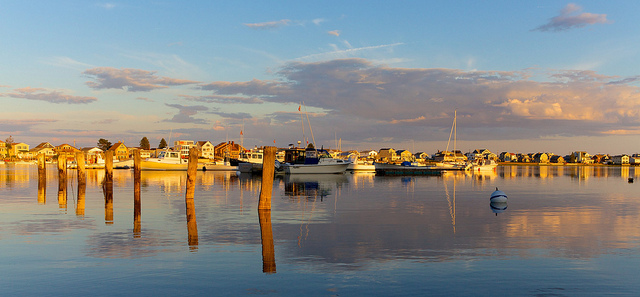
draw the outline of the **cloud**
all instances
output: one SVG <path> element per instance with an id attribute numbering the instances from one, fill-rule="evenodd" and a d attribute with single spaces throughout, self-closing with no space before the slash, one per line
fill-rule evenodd
<path id="1" fill-rule="evenodd" d="M 112 3 L 100 3 L 96 4 L 96 6 L 109 10 L 110 10 L 116 7 L 116 4 Z"/>
<path id="2" fill-rule="evenodd" d="M 199 83 L 195 81 L 165 77 L 160 77 L 155 75 L 156 71 L 150 71 L 135 69 L 119 69 L 108 67 L 99 67 L 86 70 L 83 74 L 95 80 L 86 82 L 89 87 L 97 90 L 102 89 L 123 89 L 130 92 L 145 91 L 150 91 L 156 89 L 162 89 L 171 86 L 185 85 Z"/>
<path id="3" fill-rule="evenodd" d="M 281 19 L 283 20 L 267 22 L 259 23 L 245 23 L 244 25 L 250 28 L 255 29 L 267 30 L 272 29 L 276 29 L 276 28 L 289 25 L 291 21 L 287 19 Z"/>
<path id="4" fill-rule="evenodd" d="M 326 20 L 322 18 L 317 18 L 311 21 L 316 25 L 319 25 L 324 22 L 326 22 Z"/>
<path id="5" fill-rule="evenodd" d="M 335 30 L 331 31 L 326 32 L 331 35 L 333 35 L 337 37 L 341 36 L 340 35 L 340 31 L 338 30 Z"/>
<path id="6" fill-rule="evenodd" d="M 212 112 L 207 112 L 210 114 L 214 114 L 220 116 L 224 118 L 235 119 L 251 119 L 252 117 L 252 115 L 251 114 L 242 112 L 238 113 L 228 113 L 216 111 Z"/>
<path id="7" fill-rule="evenodd" d="M 43 125 L 49 125 L 53 123 L 57 122 L 57 120 L 51 119 L 27 119 L 17 120 L 13 119 L 11 120 L 0 120 L 0 134 L 13 135 L 18 135 L 23 134 L 23 132 L 31 131 L 34 126 Z M 21 141 L 19 140 L 14 138 L 17 141 Z M 4 139 L 1 140 L 4 141 Z"/>
<path id="8" fill-rule="evenodd" d="M 238 96 L 214 95 L 197 96 L 183 95 L 179 96 L 190 101 L 204 102 L 209 103 L 232 104 L 262 104 L 263 102 L 262 100 L 256 97 Z"/>
<path id="9" fill-rule="evenodd" d="M 393 43 L 395 44 L 390 44 L 364 47 L 344 49 L 345 50 L 336 50 L 329 52 L 309 55 L 298 58 L 295 60 L 302 61 L 321 60 L 325 60 L 343 58 L 351 57 L 360 52 L 365 51 L 377 50 L 379 49 L 396 47 L 405 43 Z"/>
<path id="10" fill-rule="evenodd" d="M 76 70 L 80 71 L 84 69 L 86 69 L 90 67 L 93 67 L 93 65 L 88 64 L 77 61 L 69 57 L 60 56 L 58 57 L 54 57 L 43 62 L 46 64 Z"/>
<path id="11" fill-rule="evenodd" d="M 214 91 L 218 95 L 246 96 L 259 98 L 264 101 L 291 105 L 291 110 L 269 115 L 274 124 L 285 125 L 301 120 L 296 108 L 302 100 L 310 109 L 320 111 L 313 122 L 322 127 L 333 127 L 351 135 L 353 141 L 392 137 L 394 141 L 419 138 L 426 139 L 439 138 L 446 139 L 450 128 L 454 110 L 458 110 L 458 134 L 468 140 L 479 139 L 479 134 L 486 139 L 528 139 L 554 135 L 600 135 L 621 129 L 633 131 L 640 126 L 640 88 L 631 84 L 636 82 L 637 77 L 624 78 L 602 75 L 592 71 L 575 70 L 547 71 L 545 81 L 529 80 L 533 75 L 540 76 L 535 69 L 516 71 L 470 71 L 436 68 L 397 68 L 374 64 L 367 60 L 353 58 L 309 63 L 292 61 L 277 72 L 278 80 L 254 80 L 243 82 L 216 82 L 204 85 L 203 89 Z"/>
<path id="12" fill-rule="evenodd" d="M 603 24 L 611 23 L 611 21 L 607 20 L 607 15 L 605 14 L 581 13 L 582 8 L 575 4 L 571 3 L 561 10 L 560 15 L 554 17 L 549 20 L 549 22 L 534 29 L 531 31 L 540 31 L 545 32 L 549 31 L 556 32 L 564 31 L 575 28 L 581 28 L 586 26 L 600 23 Z"/>
<path id="13" fill-rule="evenodd" d="M 25 87 L 26 88 L 15 89 L 11 92 L 7 93 L 0 93 L 0 97 L 7 97 L 23 99 L 35 100 L 58 104 L 60 103 L 75 104 L 84 104 L 93 102 L 98 100 L 94 97 L 77 96 L 67 95 L 59 91 L 49 91 L 45 89 L 41 88 L 37 88 Z"/>
<path id="14" fill-rule="evenodd" d="M 134 99 L 150 102 L 154 102 L 154 100 L 146 97 L 137 97 Z"/>
<path id="15" fill-rule="evenodd" d="M 209 109 L 204 106 L 186 106 L 178 104 L 164 104 L 167 106 L 175 108 L 179 110 L 178 114 L 174 115 L 174 117 L 170 119 L 164 121 L 168 122 L 179 123 L 188 123 L 203 124 L 207 124 L 206 120 L 193 118 L 194 115 L 201 111 L 206 111 Z"/>

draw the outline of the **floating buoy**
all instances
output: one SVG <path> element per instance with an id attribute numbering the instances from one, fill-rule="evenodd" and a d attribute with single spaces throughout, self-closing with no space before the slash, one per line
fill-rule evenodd
<path id="1" fill-rule="evenodd" d="M 496 189 L 490 196 L 490 201 L 493 203 L 501 203 L 499 202 L 506 203 L 507 201 L 507 195 L 502 191 L 498 190 L 497 186 Z"/>

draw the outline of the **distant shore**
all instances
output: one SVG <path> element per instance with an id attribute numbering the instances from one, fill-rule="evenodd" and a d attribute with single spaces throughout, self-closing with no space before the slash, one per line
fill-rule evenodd
<path id="1" fill-rule="evenodd" d="M 516 162 L 497 162 L 501 166 L 548 166 L 552 167 L 565 166 L 580 166 L 611 167 L 634 167 L 640 165 L 640 164 L 626 164 L 622 165 L 606 164 L 595 163 L 591 164 L 579 163 L 538 163 Z"/>

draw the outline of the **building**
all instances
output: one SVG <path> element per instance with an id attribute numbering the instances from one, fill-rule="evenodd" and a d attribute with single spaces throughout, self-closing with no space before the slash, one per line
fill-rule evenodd
<path id="1" fill-rule="evenodd" d="M 208 141 L 199 141 L 196 143 L 196 147 L 199 151 L 199 157 L 213 160 L 215 157 L 215 146 L 211 143 Z"/>
<path id="2" fill-rule="evenodd" d="M 235 159 L 239 159 L 240 153 L 246 150 L 245 148 L 238 144 L 233 141 L 223 142 L 215 146 L 214 151 L 214 157 L 220 160 L 227 158 Z"/>
<path id="3" fill-rule="evenodd" d="M 5 157 L 7 156 L 7 152 L 6 143 L 4 141 L 0 141 L 0 157 Z"/>
<path id="4" fill-rule="evenodd" d="M 113 158 L 121 161 L 130 158 L 129 151 L 127 147 L 122 142 L 118 142 L 110 147 L 108 150 L 109 151 L 113 152 Z"/>
<path id="5" fill-rule="evenodd" d="M 390 162 L 398 160 L 400 157 L 397 155 L 395 150 L 391 148 L 382 148 L 379 152 L 377 156 L 377 159 L 382 161 L 385 162 Z"/>
<path id="6" fill-rule="evenodd" d="M 411 162 L 415 161 L 415 158 L 411 152 L 407 150 L 400 150 L 396 151 L 396 153 L 397 157 L 398 156 L 400 160 L 404 161 L 408 161 Z"/>
<path id="7" fill-rule="evenodd" d="M 377 158 L 378 152 L 374 150 L 365 150 L 359 152 L 359 158 L 362 159 L 367 159 L 374 160 Z"/>
<path id="8" fill-rule="evenodd" d="M 431 156 L 428 153 L 424 152 L 419 152 L 415 154 L 414 155 L 415 159 L 418 160 L 425 160 L 430 159 Z"/>
<path id="9" fill-rule="evenodd" d="M 506 152 L 502 152 L 498 157 L 498 160 L 502 162 L 516 162 L 518 161 L 518 157 L 517 154 L 513 153 Z"/>
<path id="10" fill-rule="evenodd" d="M 466 162 L 469 158 L 463 154 L 460 150 L 455 150 L 451 152 L 449 151 L 438 151 L 434 156 L 434 161 L 439 162 Z"/>
<path id="11" fill-rule="evenodd" d="M 66 155 L 68 159 L 75 159 L 75 154 L 80 151 L 80 150 L 68 144 L 62 144 L 60 145 L 53 148 L 53 149 L 56 154 L 56 155 L 61 156 L 59 155 L 64 154 Z"/>
<path id="12" fill-rule="evenodd" d="M 571 153 L 569 162 L 574 163 L 593 164 L 594 161 L 588 153 L 583 151 L 577 151 Z"/>
<path id="13" fill-rule="evenodd" d="M 174 141 L 173 151 L 180 152 L 180 155 L 182 159 L 188 159 L 189 155 L 189 149 L 196 146 L 194 142 L 195 141 L 185 140 L 177 140 L 179 141 Z"/>
<path id="14" fill-rule="evenodd" d="M 615 165 L 629 165 L 630 161 L 630 157 L 628 155 L 625 154 L 621 155 L 611 156 L 611 162 Z"/>
<path id="15" fill-rule="evenodd" d="M 549 158 L 548 154 L 544 153 L 537 153 L 533 155 L 532 160 L 535 163 L 549 163 Z"/>
<path id="16" fill-rule="evenodd" d="M 48 142 L 43 142 L 38 145 L 30 150 L 32 156 L 36 157 L 41 154 L 45 155 L 45 159 L 47 160 L 51 160 L 56 154 L 55 147 L 51 144 Z"/>
<path id="17" fill-rule="evenodd" d="M 10 157 L 11 156 L 15 156 L 19 158 L 23 158 L 28 156 L 26 155 L 29 155 L 29 145 L 25 143 L 12 143 L 11 148 L 7 150 Z"/>

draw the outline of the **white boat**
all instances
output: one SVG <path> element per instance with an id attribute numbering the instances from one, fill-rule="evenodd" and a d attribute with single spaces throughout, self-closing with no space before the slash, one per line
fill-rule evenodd
<path id="1" fill-rule="evenodd" d="M 255 148 L 250 151 L 241 153 L 239 160 L 238 166 L 238 170 L 242 173 L 253 173 L 262 171 L 263 161 L 263 150 L 261 149 Z"/>
<path id="2" fill-rule="evenodd" d="M 344 160 L 332 158 L 325 150 L 317 150 L 311 145 L 305 150 L 297 148 L 292 148 L 285 151 L 285 163 L 276 162 L 276 173 L 293 174 L 337 174 L 344 173 L 351 162 L 349 162 Z"/>
<path id="3" fill-rule="evenodd" d="M 375 167 L 374 162 L 370 162 L 365 160 L 359 160 L 357 156 L 354 156 L 347 161 L 351 162 L 347 168 L 348 171 L 371 172 L 375 172 Z"/>
<path id="4" fill-rule="evenodd" d="M 495 160 L 483 159 L 477 159 L 472 162 L 472 170 L 475 171 L 493 171 L 498 165 L 496 161 Z"/>
<path id="5" fill-rule="evenodd" d="M 188 166 L 188 160 L 180 158 L 180 152 L 167 151 L 163 151 L 155 158 L 148 158 L 144 160 L 141 160 L 141 170 L 177 170 L 186 171 Z"/>

